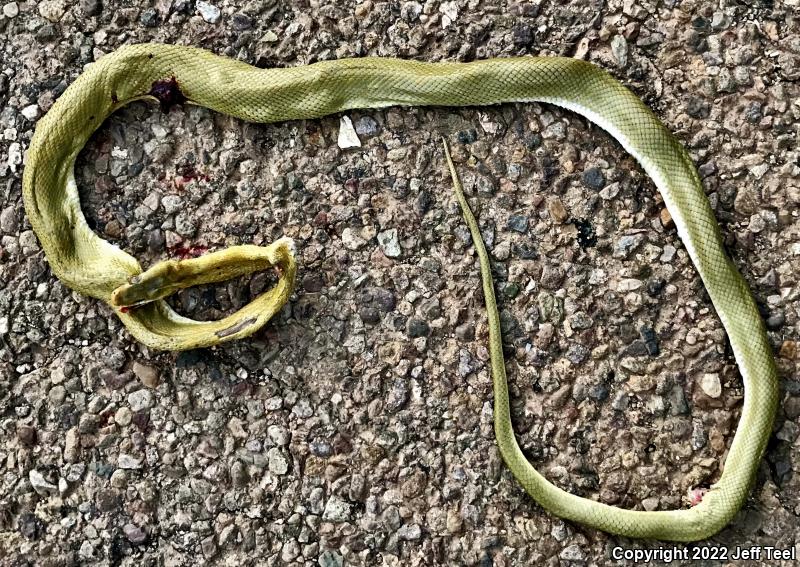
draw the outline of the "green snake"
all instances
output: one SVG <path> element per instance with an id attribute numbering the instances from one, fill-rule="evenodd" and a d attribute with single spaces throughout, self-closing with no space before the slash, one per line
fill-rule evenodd
<path id="1" fill-rule="evenodd" d="M 545 509 L 560 517 L 627 537 L 685 541 L 708 538 L 729 523 L 747 498 L 771 432 L 778 396 L 775 364 L 764 326 L 747 284 L 725 252 L 720 232 L 696 171 L 685 149 L 637 97 L 600 68 L 581 60 L 552 57 L 503 58 L 463 63 L 433 63 L 373 57 L 320 62 L 294 68 L 260 69 L 194 48 L 167 45 L 145 44 L 125 46 L 93 63 L 62 95 L 39 122 L 29 148 L 23 180 L 24 205 L 54 274 L 68 287 L 108 303 L 136 339 L 152 348 L 177 350 L 208 346 L 251 335 L 284 306 L 293 289 L 296 271 L 292 241 L 283 238 L 268 246 L 238 246 L 189 260 L 161 262 L 144 272 L 135 258 L 92 232 L 81 211 L 73 169 L 77 154 L 108 115 L 131 101 L 156 98 L 164 105 L 186 101 L 246 120 L 263 123 L 314 118 L 347 110 L 412 105 L 465 106 L 534 101 L 556 104 L 584 116 L 610 133 L 636 159 L 655 182 L 728 335 L 746 389 L 741 416 L 722 474 L 696 507 L 671 511 L 624 510 L 571 494 L 550 483 L 528 462 L 516 441 L 511 419 L 499 320 L 486 249 L 447 153 L 457 195 L 477 249 L 488 316 L 496 439 L 505 462 L 526 491 Z M 280 274 L 276 285 L 237 312 L 218 321 L 197 322 L 176 314 L 163 299 L 178 289 L 225 279 L 273 267 Z"/>

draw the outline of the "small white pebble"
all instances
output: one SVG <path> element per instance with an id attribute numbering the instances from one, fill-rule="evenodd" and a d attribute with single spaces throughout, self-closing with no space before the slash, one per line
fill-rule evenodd
<path id="1" fill-rule="evenodd" d="M 8 18 L 12 18 L 16 17 L 19 13 L 19 8 L 16 2 L 9 2 L 2 7 L 3 15 Z"/>
<path id="2" fill-rule="evenodd" d="M 705 394 L 714 399 L 719 398 L 722 392 L 722 389 L 720 381 L 719 374 L 715 373 L 707 373 L 702 376 L 700 384 L 701 388 Z"/>
<path id="3" fill-rule="evenodd" d="M 402 251 L 399 241 L 398 233 L 397 229 L 389 229 L 378 234 L 377 236 L 378 242 L 384 254 L 390 258 L 396 258 L 401 255 Z"/>
<path id="4" fill-rule="evenodd" d="M 47 496 L 51 493 L 57 492 L 57 486 L 47 481 L 41 472 L 32 468 L 29 472 L 29 480 L 31 485 L 37 493 L 43 496 Z"/>
<path id="5" fill-rule="evenodd" d="M 35 120 L 39 115 L 39 109 L 37 104 L 32 104 L 22 109 L 21 114 L 27 119 L 31 121 Z"/>
<path id="6" fill-rule="evenodd" d="M 151 129 L 156 138 L 161 139 L 165 139 L 168 134 L 168 130 L 162 126 L 158 124 L 153 124 Z"/>
<path id="7" fill-rule="evenodd" d="M 198 0 L 196 3 L 196 7 L 202 18 L 207 22 L 212 24 L 216 23 L 219 19 L 221 13 L 219 8 L 209 3 L 202 0 Z"/>
<path id="8" fill-rule="evenodd" d="M 40 15 L 51 22 L 55 23 L 61 20 L 65 13 L 67 8 L 67 4 L 66 0 L 45 0 L 38 3 L 38 10 Z"/>
<path id="9" fill-rule="evenodd" d="M 449 25 L 457 20 L 459 14 L 457 2 L 450 1 L 448 2 L 444 2 L 439 6 L 439 11 L 442 15 L 442 27 L 446 29 Z"/>
<path id="10" fill-rule="evenodd" d="M 677 251 L 676 248 L 670 245 L 665 245 L 662 253 L 660 257 L 660 261 L 664 263 L 670 263 L 674 258 Z"/>
<path id="11" fill-rule="evenodd" d="M 9 145 L 7 163 L 10 168 L 12 172 L 17 173 L 17 166 L 22 163 L 22 155 L 21 146 L 19 142 L 14 142 Z"/>
<path id="12" fill-rule="evenodd" d="M 117 460 L 117 464 L 118 468 L 123 469 L 138 469 L 142 468 L 142 459 L 133 456 L 128 454 L 120 453 Z"/>
<path id="13" fill-rule="evenodd" d="M 340 119 L 340 126 L 338 136 L 338 146 L 342 149 L 344 149 L 363 146 L 353 126 L 351 119 L 347 116 L 342 116 Z"/>

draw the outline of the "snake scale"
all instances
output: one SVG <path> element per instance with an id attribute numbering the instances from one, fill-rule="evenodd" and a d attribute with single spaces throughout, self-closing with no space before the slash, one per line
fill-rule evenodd
<path id="1" fill-rule="evenodd" d="M 545 509 L 558 516 L 617 535 L 664 540 L 689 541 L 710 537 L 730 522 L 748 496 L 772 428 L 778 394 L 775 363 L 762 321 L 747 285 L 724 250 L 719 228 L 692 162 L 683 147 L 639 99 L 608 74 L 590 63 L 568 58 L 530 57 L 482 60 L 468 63 L 433 63 L 373 57 L 319 62 L 294 68 L 260 69 L 195 48 L 141 43 L 124 47 L 90 65 L 65 91 L 38 124 L 27 155 L 22 188 L 26 211 L 54 274 L 70 288 L 109 303 L 135 338 L 152 348 L 178 350 L 212 345 L 252 334 L 285 304 L 294 286 L 296 267 L 292 242 L 284 238 L 268 246 L 238 246 L 189 260 L 162 262 L 144 272 L 135 258 L 93 233 L 82 214 L 73 172 L 76 156 L 99 125 L 112 112 L 133 100 L 157 98 L 163 105 L 184 101 L 246 120 L 262 123 L 314 118 L 347 110 L 415 105 L 465 106 L 534 101 L 551 103 L 576 112 L 602 127 L 636 158 L 658 187 L 687 251 L 705 285 L 727 334 L 746 389 L 741 417 L 720 476 L 696 507 L 670 511 L 624 510 L 570 494 L 547 481 L 526 459 L 517 443 L 511 421 L 499 321 L 486 251 L 448 155 L 458 198 L 478 252 L 489 323 L 495 433 L 503 460 L 527 492 Z M 239 311 L 219 321 L 197 322 L 176 314 L 162 298 L 182 287 L 223 280 L 272 266 L 280 273 L 277 284 Z"/>

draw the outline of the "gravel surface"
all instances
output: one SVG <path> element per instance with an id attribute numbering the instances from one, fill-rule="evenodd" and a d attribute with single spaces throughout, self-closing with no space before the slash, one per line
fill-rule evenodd
<path id="1" fill-rule="evenodd" d="M 127 42 L 156 41 L 195 45 L 266 68 L 368 54 L 452 61 L 525 54 L 585 57 L 610 71 L 646 101 L 686 145 L 698 167 L 733 257 L 752 286 L 778 357 L 783 392 L 775 430 L 751 498 L 732 524 L 707 544 L 792 548 L 800 539 L 798 336 L 800 332 L 800 157 L 797 146 L 800 111 L 800 4 L 795 0 L 708 4 L 698 0 L 508 3 L 467 1 L 298 3 L 206 1 L 47 0 L 0 3 L 0 561 L 4 565 L 416 565 L 611 565 L 614 547 L 648 549 L 658 544 L 625 540 L 564 522 L 544 512 L 524 493 L 502 463 L 493 438 L 487 330 L 475 256 L 450 185 L 438 136 L 446 135 L 492 256 L 508 358 L 515 428 L 527 456 L 547 477 L 571 492 L 623 507 L 658 511 L 687 505 L 688 491 L 715 482 L 734 431 L 744 393 L 725 335 L 652 183 L 616 142 L 582 118 L 550 106 L 531 104 L 475 109 L 389 109 L 274 125 L 252 125 L 191 106 L 162 114 L 154 104 L 135 103 L 105 122 L 75 166 L 85 214 L 96 231 L 137 256 L 144 264 L 241 243 L 266 243 L 284 235 L 297 239 L 302 263 L 298 289 L 281 315 L 253 338 L 210 349 L 174 354 L 149 351 L 131 339 L 109 308 L 66 289 L 54 278 L 25 216 L 20 195 L 23 160 L 37 120 L 88 64 Z M 237 308 L 272 282 L 266 275 L 180 293 L 172 303 L 189 316 L 212 319 Z"/>

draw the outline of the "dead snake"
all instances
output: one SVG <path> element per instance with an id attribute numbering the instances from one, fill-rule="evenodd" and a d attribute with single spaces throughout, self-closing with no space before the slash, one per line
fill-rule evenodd
<path id="1" fill-rule="evenodd" d="M 632 537 L 687 541 L 705 538 L 719 531 L 733 518 L 747 497 L 770 434 L 777 405 L 778 388 L 773 356 L 761 319 L 746 283 L 724 251 L 718 226 L 692 162 L 682 146 L 639 99 L 607 73 L 584 60 L 530 57 L 485 60 L 468 63 L 430 63 L 384 58 L 345 59 L 285 69 L 260 69 L 195 48 L 167 45 L 146 44 L 125 46 L 93 63 L 58 99 L 37 127 L 28 152 L 23 181 L 24 206 L 53 271 L 68 287 L 109 303 L 135 338 L 152 348 L 179 350 L 213 345 L 251 335 L 284 306 L 294 286 L 296 267 L 292 242 L 284 238 L 269 246 L 237 246 L 186 261 L 164 261 L 144 272 L 135 258 L 93 233 L 83 216 L 73 173 L 75 159 L 95 129 L 115 110 L 134 100 L 158 98 L 162 104 L 185 101 L 257 123 L 314 118 L 351 109 L 415 105 L 461 106 L 533 101 L 551 103 L 583 115 L 610 133 L 642 166 L 656 184 L 726 330 L 743 379 L 745 396 L 741 417 L 721 475 L 697 507 L 673 511 L 642 511 L 624 510 L 570 494 L 544 479 L 525 458 L 516 441 L 511 421 L 499 323 L 487 253 L 453 170 L 457 194 L 479 255 L 489 323 L 495 432 L 503 459 L 527 492 L 552 514 L 609 532 Z M 219 321 L 197 322 L 176 314 L 162 298 L 181 288 L 228 279 L 272 266 L 281 272 L 277 285 L 237 312 Z"/>

